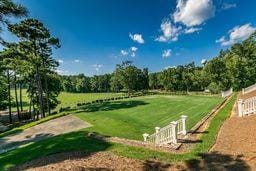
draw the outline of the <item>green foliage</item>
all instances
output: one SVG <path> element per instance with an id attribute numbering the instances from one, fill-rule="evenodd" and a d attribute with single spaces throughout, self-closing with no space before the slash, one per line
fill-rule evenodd
<path id="1" fill-rule="evenodd" d="M 117 65 L 113 76 L 118 77 L 113 80 L 118 80 L 122 86 L 123 88 L 127 90 L 129 94 L 133 91 L 145 90 L 148 89 L 149 84 L 148 77 L 148 70 L 149 69 L 145 68 L 142 70 L 133 65 L 131 61 L 124 61 L 121 65 Z M 113 83 L 112 83 L 112 85 L 117 85 Z"/>
<path id="2" fill-rule="evenodd" d="M 221 89 L 219 85 L 217 83 L 213 82 L 211 82 L 208 87 L 208 88 L 212 94 L 216 94 L 220 93 Z"/>

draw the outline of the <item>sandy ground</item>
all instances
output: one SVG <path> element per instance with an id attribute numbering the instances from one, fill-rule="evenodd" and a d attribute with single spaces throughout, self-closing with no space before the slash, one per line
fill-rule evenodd
<path id="1" fill-rule="evenodd" d="M 92 126 L 88 123 L 87 123 L 72 115 L 68 115 L 62 117 L 51 120 L 27 129 L 22 132 L 2 138 L 0 138 L 0 153 L 10 149 L 16 148 L 18 146 L 26 144 L 32 142 L 41 140 L 47 138 L 65 133 L 71 132 L 84 128 Z"/>

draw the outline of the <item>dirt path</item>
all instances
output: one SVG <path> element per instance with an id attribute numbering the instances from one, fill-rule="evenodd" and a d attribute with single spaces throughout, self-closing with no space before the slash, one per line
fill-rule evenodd
<path id="1" fill-rule="evenodd" d="M 215 144 L 211 150 L 211 152 L 215 152 L 226 155 L 230 155 L 234 157 L 237 157 L 244 161 L 250 166 L 252 170 L 256 170 L 256 119 L 256 115 L 247 116 L 243 117 L 238 117 L 236 111 L 238 110 L 233 110 L 232 113 L 231 117 L 226 120 L 221 128 L 219 133 Z M 251 96 L 256 94 L 255 92 L 252 92 L 252 94 L 247 94 L 246 97 L 251 97 Z M 245 96 L 243 96 L 239 95 L 239 98 L 245 98 Z M 234 109 L 236 109 L 236 106 L 234 106 Z"/>
<path id="2" fill-rule="evenodd" d="M 54 119 L 32 127 L 27 129 L 22 132 L 2 138 L 0 138 L 0 154 L 18 147 L 18 146 L 37 141 L 54 136 L 74 131 L 91 126 L 89 123 L 87 123 L 72 115 L 68 115 L 55 119 Z"/>

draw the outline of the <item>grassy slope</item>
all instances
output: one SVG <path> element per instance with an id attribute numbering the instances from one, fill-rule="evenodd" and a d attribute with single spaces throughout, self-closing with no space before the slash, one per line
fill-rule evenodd
<path id="1" fill-rule="evenodd" d="M 4 154 L 0 155 L 0 171 L 11 167 L 15 165 L 23 163 L 39 157 L 61 152 L 76 151 L 85 151 L 89 152 L 106 151 L 110 151 L 116 154 L 132 158 L 143 159 L 145 160 L 150 159 L 155 159 L 163 161 L 170 162 L 189 160 L 193 159 L 198 158 L 200 153 L 204 153 L 208 151 L 214 143 L 219 129 L 224 120 L 229 116 L 232 107 L 236 100 L 236 96 L 233 96 L 226 106 L 220 110 L 218 114 L 214 117 L 207 130 L 209 132 L 201 137 L 202 143 L 196 145 L 196 146 L 190 153 L 180 154 L 170 154 L 162 152 L 159 152 L 137 147 L 126 146 L 121 144 L 111 143 L 102 142 L 97 140 L 91 139 L 85 137 L 87 131 L 80 131 L 62 135 L 54 137 L 41 141 L 22 147 Z"/>
<path id="2" fill-rule="evenodd" d="M 75 106 L 76 106 L 77 103 L 82 102 L 89 102 L 98 99 L 110 97 L 115 97 L 123 94 L 121 93 L 73 93 L 61 92 L 59 96 L 58 97 L 58 101 L 59 99 L 60 103 L 57 107 L 58 110 L 60 107 Z M 29 100 L 27 96 L 26 91 L 24 88 L 22 92 L 23 103 L 24 109 L 28 109 L 29 107 Z M 13 89 L 11 92 L 14 101 L 15 94 Z M 16 107 L 12 107 L 12 111 L 16 111 Z M 19 92 L 18 90 L 18 94 L 19 96 Z M 18 100 L 20 100 L 19 97 Z"/>
<path id="3" fill-rule="evenodd" d="M 149 133 L 153 133 L 156 126 L 164 126 L 170 122 L 179 119 L 182 114 L 188 115 L 187 124 L 189 129 L 193 126 L 204 116 L 213 109 L 216 105 L 222 101 L 222 98 L 218 97 L 200 96 L 172 96 L 161 95 L 157 96 L 150 96 L 134 98 L 115 102 L 106 103 L 90 106 L 88 110 L 92 112 L 85 112 L 81 111 L 75 115 L 91 124 L 94 126 L 87 130 L 98 132 L 102 134 L 132 139 L 142 140 L 142 134 L 146 132 Z"/>

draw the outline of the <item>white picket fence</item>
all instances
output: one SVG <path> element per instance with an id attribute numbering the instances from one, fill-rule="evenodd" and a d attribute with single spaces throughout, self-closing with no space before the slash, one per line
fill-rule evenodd
<path id="1" fill-rule="evenodd" d="M 166 126 L 162 128 L 158 127 L 155 127 L 155 133 L 151 135 L 147 134 L 148 133 L 143 134 L 144 141 L 150 143 L 152 143 L 156 145 L 175 144 L 177 144 L 177 135 L 181 134 L 186 135 L 186 120 L 187 116 L 183 115 L 182 114 L 181 119 L 180 119 L 177 121 L 173 121 L 169 124 Z"/>
<path id="2" fill-rule="evenodd" d="M 256 97 L 253 97 L 245 100 L 239 99 L 238 102 L 238 116 L 241 117 L 247 115 L 256 114 Z"/>
<path id="3" fill-rule="evenodd" d="M 232 95 L 233 91 L 233 89 L 231 87 L 230 89 L 226 91 L 222 91 L 221 94 L 223 98 L 225 98 L 231 95 Z"/>
<path id="4" fill-rule="evenodd" d="M 256 90 L 256 84 L 250 86 L 246 88 L 243 88 L 242 90 L 242 94 L 250 93 L 251 92 Z"/>

